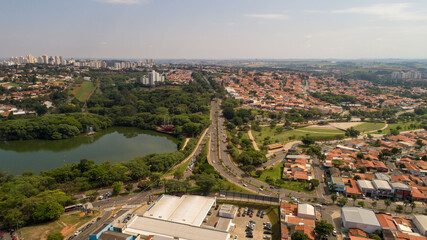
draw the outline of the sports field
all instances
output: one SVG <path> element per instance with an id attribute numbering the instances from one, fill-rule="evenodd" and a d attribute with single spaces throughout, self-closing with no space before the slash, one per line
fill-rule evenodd
<path id="1" fill-rule="evenodd" d="M 90 81 L 83 81 L 82 83 L 78 84 L 73 88 L 71 92 L 79 101 L 84 102 L 90 97 L 90 95 L 94 89 L 95 88 L 94 84 Z"/>

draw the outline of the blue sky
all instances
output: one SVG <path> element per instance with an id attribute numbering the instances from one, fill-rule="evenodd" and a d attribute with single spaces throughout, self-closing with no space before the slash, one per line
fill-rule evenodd
<path id="1" fill-rule="evenodd" d="M 195 0 L 1 0 L 0 15 L 0 57 L 18 56 L 30 53 L 35 56 L 44 55 L 62 55 L 66 57 L 117 58 L 185 58 L 226 59 L 267 58 L 271 59 L 308 58 L 342 58 L 346 59 L 365 58 L 427 58 L 427 1 L 423 0 L 406 1 L 354 0 Z"/>

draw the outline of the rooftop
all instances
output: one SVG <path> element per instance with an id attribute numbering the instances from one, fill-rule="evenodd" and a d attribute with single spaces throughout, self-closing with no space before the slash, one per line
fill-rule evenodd
<path id="1" fill-rule="evenodd" d="M 372 185 L 374 185 L 376 189 L 385 190 L 392 190 L 392 188 L 388 182 L 384 180 L 375 179 L 372 181 Z"/>
<path id="2" fill-rule="evenodd" d="M 194 240 L 227 240 L 229 237 L 229 233 L 215 229 L 210 229 L 202 227 L 195 226 L 174 222 L 167 221 L 160 219 L 151 218 L 147 217 L 135 216 L 129 223 L 125 229 L 125 233 L 146 235 L 157 235 L 165 237 L 170 239 L 174 239 L 174 237 L 178 237 L 179 239 Z"/>
<path id="3" fill-rule="evenodd" d="M 360 187 L 360 188 L 365 189 L 369 189 L 374 190 L 374 188 L 371 181 L 367 180 L 357 180 L 357 182 Z"/>
<path id="4" fill-rule="evenodd" d="M 313 206 L 309 204 L 298 204 L 298 215 L 302 214 L 306 215 L 310 215 L 314 216 L 315 215 L 315 211 Z"/>
<path id="5" fill-rule="evenodd" d="M 353 207 L 343 207 L 341 211 L 342 211 L 343 220 L 344 219 L 348 222 L 352 222 L 356 223 L 367 224 L 375 226 L 382 227 L 381 226 L 374 212 L 371 210 L 361 208 Z"/>
<path id="6" fill-rule="evenodd" d="M 145 217 L 159 219 L 163 219 L 168 221 L 180 223 L 197 226 L 200 226 L 212 206 L 216 202 L 215 198 L 209 197 L 197 196 L 185 195 L 181 197 L 172 196 L 168 195 L 162 195 L 157 202 L 156 202 L 142 215 Z"/>

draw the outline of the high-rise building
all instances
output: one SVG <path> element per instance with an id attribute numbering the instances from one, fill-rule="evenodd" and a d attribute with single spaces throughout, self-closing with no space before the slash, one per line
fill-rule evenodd
<path id="1" fill-rule="evenodd" d="M 27 59 L 27 63 L 35 63 L 36 62 L 36 58 L 34 57 L 30 54 L 29 53 L 26 57 Z"/>
<path id="2" fill-rule="evenodd" d="M 155 86 L 157 84 L 165 81 L 165 77 L 162 75 L 158 73 L 154 70 L 153 70 L 147 75 L 149 76 L 145 76 L 141 77 L 140 82 L 145 85 Z"/>
<path id="3" fill-rule="evenodd" d="M 43 61 L 42 63 L 44 64 L 48 64 L 49 62 L 49 57 L 47 55 L 43 55 L 42 57 Z"/>
<path id="4" fill-rule="evenodd" d="M 394 71 L 396 72 L 392 72 L 392 78 L 395 79 L 421 79 L 422 77 L 422 76 L 421 72 L 417 71 L 406 71 L 408 72 L 400 71 Z"/>

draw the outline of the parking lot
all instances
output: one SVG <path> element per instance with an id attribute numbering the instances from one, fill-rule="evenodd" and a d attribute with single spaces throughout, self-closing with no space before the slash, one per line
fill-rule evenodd
<path id="1" fill-rule="evenodd" d="M 253 208 L 253 213 L 251 218 L 250 215 L 246 214 L 243 217 L 243 213 L 245 208 L 241 206 L 241 211 L 240 218 L 237 214 L 235 218 L 234 217 L 235 228 L 233 232 L 230 234 L 234 237 L 233 238 L 237 235 L 239 240 L 240 239 L 248 239 L 246 230 L 249 223 L 249 221 L 253 221 L 255 224 L 253 227 L 253 239 L 264 239 L 264 236 L 269 236 L 270 238 L 265 238 L 267 239 L 271 239 L 271 235 L 271 234 L 264 233 L 264 231 L 268 231 L 271 233 L 271 230 L 264 229 L 263 223 L 270 222 L 270 221 L 267 214 L 265 213 L 262 219 L 259 214 L 257 217 L 257 214 L 260 209 Z"/>
<path id="2" fill-rule="evenodd" d="M 263 218 L 261 218 L 262 209 L 253 208 L 252 218 L 250 215 L 252 214 L 247 214 L 250 209 L 249 206 L 245 214 L 243 214 L 245 211 L 245 206 L 240 206 L 240 216 L 237 211 L 235 218 L 233 220 L 234 225 L 235 223 L 235 228 L 230 230 L 232 231 L 230 233 L 233 240 L 237 236 L 239 237 L 236 239 L 264 239 L 265 236 L 269 236 L 270 238 L 265 238 L 266 239 L 271 239 L 271 238 L 271 234 L 266 233 L 264 234 L 264 231 L 269 231 L 268 229 L 264 229 L 263 224 L 270 221 L 266 212 L 264 214 Z M 215 227 L 220 218 L 218 213 L 221 208 L 222 204 L 219 204 L 219 208 L 215 210 L 215 205 L 211 210 L 211 214 L 207 217 L 207 221 L 203 223 L 203 225 Z M 255 223 L 252 227 L 252 238 L 247 237 L 247 228 L 249 221 L 253 221 Z M 260 213 L 257 217 L 258 210 L 260 210 Z"/>

